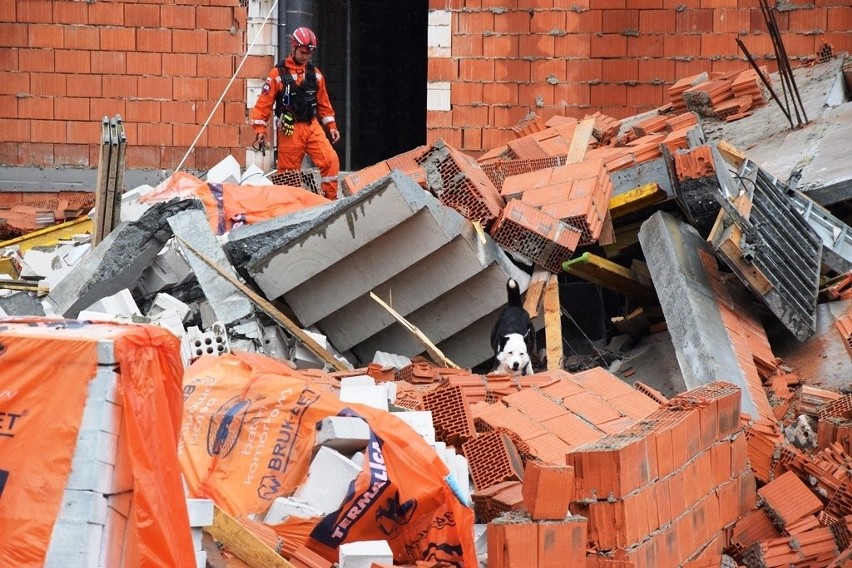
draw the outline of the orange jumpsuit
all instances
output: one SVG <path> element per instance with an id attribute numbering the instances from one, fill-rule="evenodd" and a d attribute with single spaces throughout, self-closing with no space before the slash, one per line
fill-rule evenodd
<path id="1" fill-rule="evenodd" d="M 329 129 L 336 128 L 335 116 L 327 91 L 325 79 L 318 69 L 314 67 L 317 84 L 317 101 L 316 114 L 310 122 L 296 121 L 293 134 L 287 136 L 279 128 L 278 135 L 278 148 L 277 171 L 290 170 L 300 170 L 305 152 L 309 155 L 314 164 L 319 168 L 322 176 L 322 191 L 325 197 L 331 199 L 337 199 L 337 177 L 340 166 L 339 159 L 327 137 L 319 121 Z M 251 125 L 257 134 L 266 134 L 268 122 L 273 113 L 276 96 L 285 86 L 277 67 L 273 67 L 266 79 L 257 101 L 250 114 Z M 291 73 L 297 85 L 301 85 L 305 79 L 306 65 L 297 65 L 289 55 L 284 62 L 283 68 Z"/>

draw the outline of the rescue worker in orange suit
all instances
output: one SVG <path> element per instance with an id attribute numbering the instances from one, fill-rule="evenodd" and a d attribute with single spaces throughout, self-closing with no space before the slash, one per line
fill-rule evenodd
<path id="1" fill-rule="evenodd" d="M 339 158 L 331 145 L 340 139 L 333 108 L 329 99 L 325 79 L 321 73 L 310 61 L 317 44 L 316 34 L 307 27 L 298 27 L 291 36 L 292 53 L 269 72 L 257 101 L 250 114 L 251 124 L 256 133 L 255 147 L 266 145 L 267 124 L 274 110 L 278 127 L 278 148 L 277 171 L 300 170 L 306 152 L 321 173 L 322 179 L 321 189 L 324 196 L 332 200 L 337 198 L 337 177 L 340 167 Z M 323 126 L 327 128 L 331 143 L 323 130 Z"/>

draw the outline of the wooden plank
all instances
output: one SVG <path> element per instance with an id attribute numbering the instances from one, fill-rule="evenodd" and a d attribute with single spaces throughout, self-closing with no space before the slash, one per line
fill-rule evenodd
<path id="1" fill-rule="evenodd" d="M 95 205 L 94 226 L 92 236 L 92 247 L 96 245 L 102 240 L 104 235 L 103 228 L 105 214 L 107 183 L 108 182 L 111 148 L 109 141 L 109 120 L 105 115 L 102 120 L 101 146 L 100 150 L 95 192 Z"/>
<path id="2" fill-rule="evenodd" d="M 742 165 L 747 157 L 744 153 L 725 140 L 721 140 L 716 145 L 723 159 L 727 162 L 732 165 L 738 170 Z"/>
<path id="3" fill-rule="evenodd" d="M 611 318 L 613 325 L 618 329 L 620 333 L 625 333 L 629 335 L 634 339 L 645 336 L 649 334 L 650 322 L 643 308 L 639 308 L 624 316 L 619 316 Z"/>
<path id="4" fill-rule="evenodd" d="M 438 365 L 451 368 L 461 368 L 445 356 L 437 346 L 424 334 L 415 326 L 409 322 L 402 316 L 375 294 L 370 291 L 370 296 L 390 313 L 399 323 L 416 337 L 425 346 L 426 350 L 433 358 Z"/>
<path id="5" fill-rule="evenodd" d="M 116 115 L 116 131 L 118 144 L 116 174 L 115 185 L 113 189 L 113 202 L 111 211 L 107 210 L 107 214 L 111 214 L 111 230 L 115 228 L 120 222 L 121 206 L 121 200 L 123 193 L 123 188 L 125 172 L 126 152 L 127 140 L 122 119 L 120 115 Z"/>
<path id="6" fill-rule="evenodd" d="M 741 230 L 737 225 L 733 224 L 724 230 L 718 243 L 714 243 L 714 248 L 724 256 L 736 269 L 740 274 L 742 278 L 746 280 L 751 288 L 758 294 L 762 296 L 766 294 L 774 288 L 772 284 L 762 272 L 754 265 L 746 262 L 742 257 L 742 252 L 739 246 L 742 236 Z"/>
<path id="7" fill-rule="evenodd" d="M 588 148 L 589 141 L 592 136 L 595 121 L 592 117 L 581 121 L 575 129 L 566 159 L 566 164 L 576 163 L 582 161 Z"/>
<path id="8" fill-rule="evenodd" d="M 174 236 L 178 243 L 190 251 L 234 286 L 285 330 L 296 338 L 302 343 L 314 354 L 337 371 L 346 371 L 350 369 L 324 348 L 310 336 L 302 331 L 298 325 L 277 309 L 268 301 L 238 280 L 225 270 L 204 255 L 189 243 L 178 237 Z"/>
<path id="9" fill-rule="evenodd" d="M 108 173 L 108 177 L 105 190 L 105 200 L 103 218 L 101 225 L 103 233 L 101 239 L 104 239 L 113 229 L 113 211 L 115 200 L 115 188 L 118 171 L 118 161 L 119 145 L 116 119 L 112 118 L 109 122 L 109 130 L 110 160 Z"/>
<path id="10" fill-rule="evenodd" d="M 228 550 L 239 558 L 251 568 L 294 568 L 294 566 L 244 527 L 234 518 L 214 504 L 214 516 L 212 525 L 203 529 Z"/>
<path id="11" fill-rule="evenodd" d="M 543 296 L 543 292 L 551 273 L 545 269 L 536 266 L 530 279 L 526 293 L 523 307 L 532 318 L 537 317 L 541 306 Z"/>
<path id="12" fill-rule="evenodd" d="M 617 219 L 639 211 L 667 199 L 667 193 L 656 184 L 652 182 L 615 196 L 610 199 L 609 207 L 610 213 L 613 219 Z"/>
<path id="13" fill-rule="evenodd" d="M 648 303 L 656 303 L 657 297 L 654 288 L 642 284 L 629 268 L 624 267 L 599 256 L 587 252 L 562 264 L 564 269 L 568 273 L 582 278 L 587 281 L 601 286 L 638 301 Z"/>
<path id="14" fill-rule="evenodd" d="M 559 295 L 558 275 L 551 274 L 545 287 L 543 304 L 544 308 L 546 349 L 547 357 L 547 367 L 548 371 L 558 370 L 562 369 L 563 361 L 563 349 L 561 315 Z"/>

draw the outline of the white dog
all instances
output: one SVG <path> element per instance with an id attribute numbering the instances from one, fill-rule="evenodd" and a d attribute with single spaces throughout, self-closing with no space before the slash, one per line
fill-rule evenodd
<path id="1" fill-rule="evenodd" d="M 494 373 L 516 376 L 532 374 L 533 370 L 530 355 L 535 350 L 535 330 L 528 314 L 523 307 L 518 283 L 513 278 L 507 282 L 508 304 L 501 312 L 492 330 L 491 337 L 491 343 L 495 354 L 496 366 Z"/>

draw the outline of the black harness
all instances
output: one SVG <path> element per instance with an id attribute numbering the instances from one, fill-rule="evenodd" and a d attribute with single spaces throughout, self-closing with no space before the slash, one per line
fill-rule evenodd
<path id="1" fill-rule="evenodd" d="M 317 102 L 317 80 L 315 67 L 311 63 L 307 63 L 306 68 L 305 78 L 301 85 L 297 85 L 291 73 L 284 68 L 283 62 L 275 65 L 284 84 L 283 88 L 279 91 L 276 97 L 274 114 L 277 118 L 286 110 L 293 114 L 296 121 L 305 122 L 310 122 L 316 114 Z"/>

